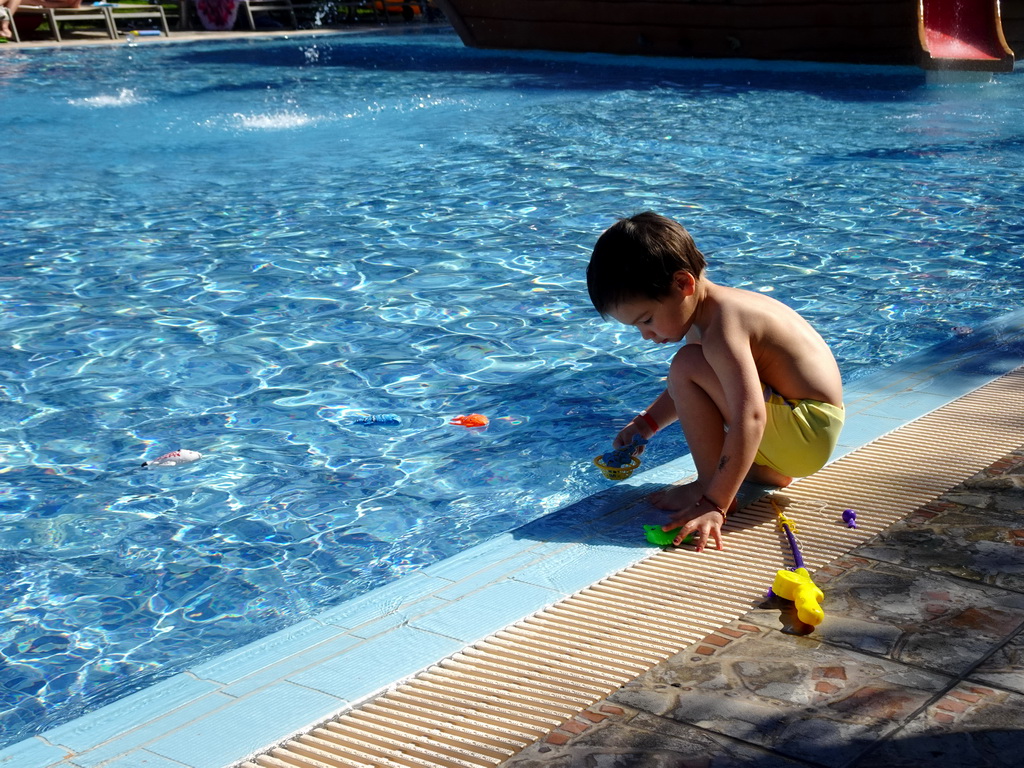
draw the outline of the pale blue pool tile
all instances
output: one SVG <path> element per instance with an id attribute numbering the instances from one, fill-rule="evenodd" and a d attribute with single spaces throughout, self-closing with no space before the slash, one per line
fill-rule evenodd
<path id="1" fill-rule="evenodd" d="M 45 743 L 36 737 L 32 737 L 4 748 L 0 750 L 0 768 L 47 768 L 59 766 L 67 754 L 67 750 Z"/>
<path id="2" fill-rule="evenodd" d="M 898 369 L 877 374 L 844 385 L 844 402 L 848 415 L 863 412 L 869 412 L 880 404 L 899 400 L 907 393 L 919 388 L 934 375 L 918 369 L 912 370 Z"/>
<path id="3" fill-rule="evenodd" d="M 543 561 L 548 558 L 538 558 L 538 555 L 531 551 L 526 551 L 521 556 L 506 559 L 487 568 L 482 568 L 470 576 L 440 591 L 437 595 L 447 601 L 457 600 L 490 584 L 503 580 L 510 574 L 518 571 L 539 560 Z M 563 555 L 559 552 L 559 558 Z"/>
<path id="4" fill-rule="evenodd" d="M 434 611 L 450 602 L 440 597 L 431 596 L 413 604 L 407 609 L 402 609 L 391 613 L 376 621 L 361 625 L 357 628 L 349 631 L 349 636 L 358 641 L 374 637 L 393 630 L 425 614 Z"/>
<path id="5" fill-rule="evenodd" d="M 423 572 L 430 576 L 456 582 L 473 576 L 484 568 L 492 567 L 507 558 L 519 558 L 538 545 L 534 542 L 518 540 L 508 532 L 494 538 L 477 544 L 470 548 L 425 568 Z"/>
<path id="6" fill-rule="evenodd" d="M 898 396 L 891 393 L 877 393 L 873 396 L 866 396 L 853 401 L 845 400 L 846 420 L 847 424 L 858 418 L 869 417 L 891 410 L 894 403 L 898 403 Z"/>
<path id="7" fill-rule="evenodd" d="M 646 547 L 642 529 L 643 522 L 649 522 L 651 517 L 664 517 L 663 513 L 656 513 L 646 500 L 646 494 L 661 486 L 648 483 L 640 487 L 643 492 L 628 503 L 608 511 L 602 510 L 588 523 L 569 526 L 562 525 L 560 512 L 555 512 L 525 524 L 512 533 L 518 537 L 543 540 L 552 548 L 546 556 L 524 564 L 522 568 L 508 571 L 508 577 L 514 580 L 519 571 L 530 568 L 538 564 L 571 556 L 571 550 L 580 545 L 603 546 Z M 441 594 L 447 596 L 455 591 L 449 590 Z"/>
<path id="8" fill-rule="evenodd" d="M 289 678 L 291 682 L 333 695 L 350 702 L 355 702 L 398 680 L 410 675 L 461 649 L 464 644 L 447 637 L 418 630 L 407 626 L 386 634 L 312 669 L 304 671 Z"/>
<path id="9" fill-rule="evenodd" d="M 873 402 L 892 394 L 876 380 L 875 375 L 863 379 L 859 379 L 852 382 L 843 382 L 843 394 L 844 404 L 848 412 L 853 408 L 857 408 L 863 402 Z"/>
<path id="10" fill-rule="evenodd" d="M 190 670 L 197 677 L 211 680 L 224 684 L 230 684 L 290 657 L 310 650 L 324 643 L 344 637 L 344 632 L 335 626 L 325 625 L 313 620 L 308 620 L 217 657 Z"/>
<path id="11" fill-rule="evenodd" d="M 844 388 L 849 413 L 855 413 L 867 407 L 889 400 L 912 402 L 907 393 L 925 392 L 952 400 L 981 386 L 1024 363 L 1024 340 L 1020 339 L 1020 317 L 1024 317 L 1024 312 L 1016 312 L 979 329 L 971 336 L 961 339 L 954 339 L 924 351 L 871 376 L 848 383 Z"/>
<path id="12" fill-rule="evenodd" d="M 900 421 L 901 426 L 912 420 L 919 418 L 950 402 L 955 397 L 919 390 L 914 390 L 903 393 L 899 397 L 884 401 L 876 405 L 868 415 L 886 417 Z"/>
<path id="13" fill-rule="evenodd" d="M 232 700 L 228 706 L 172 732 L 168 735 L 147 745 L 148 751 L 195 768 L 223 768 L 267 747 L 272 743 L 308 725 L 331 715 L 343 707 L 344 702 L 325 693 L 287 683 L 283 683 L 239 700 Z"/>
<path id="14" fill-rule="evenodd" d="M 444 608 L 415 621 L 410 626 L 454 638 L 464 644 L 473 642 L 505 626 L 537 611 L 561 598 L 560 594 L 551 589 L 516 581 L 508 580 L 492 586 L 459 600 Z"/>
<path id="15" fill-rule="evenodd" d="M 917 386 L 913 392 L 926 393 L 945 398 L 945 402 L 950 402 L 989 383 L 997 377 L 986 371 L 973 371 L 960 369 L 953 374 L 942 374 L 925 378 Z"/>
<path id="16" fill-rule="evenodd" d="M 180 674 L 136 693 L 43 734 L 48 741 L 79 753 L 92 749 L 121 734 L 157 719 L 177 708 L 199 699 L 216 690 L 218 686 L 211 682 L 198 680 L 186 674 Z"/>
<path id="17" fill-rule="evenodd" d="M 352 629 L 362 624 L 380 619 L 390 613 L 431 595 L 441 589 L 450 585 L 449 581 L 430 576 L 421 571 L 413 573 L 364 595 L 352 599 L 315 617 L 317 621 L 348 629 Z"/>
<path id="18" fill-rule="evenodd" d="M 291 675 L 348 651 L 362 640 L 350 634 L 338 635 L 332 642 L 321 644 L 300 653 L 283 658 L 249 676 L 243 678 L 223 689 L 224 693 L 236 697 L 246 696 L 262 688 L 274 685 L 286 679 Z"/>
<path id="19" fill-rule="evenodd" d="M 1024 337 L 1016 342 L 988 354 L 971 358 L 963 362 L 959 369 L 960 372 L 969 375 L 985 375 L 993 379 L 1024 364 Z"/>
<path id="20" fill-rule="evenodd" d="M 912 401 L 917 393 L 927 392 L 929 382 L 933 381 L 936 377 L 923 373 L 918 373 L 911 377 L 904 377 L 892 386 L 882 387 L 861 393 L 856 398 L 844 397 L 848 415 L 873 412 L 881 408 L 892 408 Z"/>
<path id="21" fill-rule="evenodd" d="M 603 524 L 609 515 L 615 514 L 620 509 L 633 503 L 642 495 L 641 491 L 626 482 L 622 482 L 595 495 L 582 499 L 577 502 L 547 514 L 528 523 L 513 531 L 514 536 L 521 539 L 523 530 L 531 531 L 529 538 L 556 546 L 558 542 L 577 541 L 590 535 L 593 526 Z"/>
<path id="22" fill-rule="evenodd" d="M 645 549 L 638 547 L 644 538 L 642 528 L 638 528 L 637 546 L 594 545 L 584 544 L 573 548 L 558 558 L 542 561 L 513 575 L 514 580 L 554 590 L 561 596 L 569 595 L 636 562 L 646 554 Z"/>
<path id="23" fill-rule="evenodd" d="M 678 482 L 684 482 L 696 477 L 696 468 L 691 455 L 687 454 L 657 467 L 645 471 L 628 479 L 626 483 L 638 485 L 663 484 Z M 642 491 L 638 489 L 637 498 L 641 498 L 646 494 L 646 490 Z"/>
<path id="24" fill-rule="evenodd" d="M 596 495 L 581 500 L 552 514 L 557 514 L 566 526 L 574 526 L 585 533 L 588 527 L 623 508 L 635 503 L 645 495 L 644 487 L 651 481 L 649 475 L 641 469 L 640 474 L 635 474 L 626 480 L 618 482 Z"/>
<path id="25" fill-rule="evenodd" d="M 651 510 L 646 508 L 633 510 L 629 516 L 599 531 L 597 535 L 583 544 L 596 547 L 616 547 L 622 550 L 621 556 L 616 556 L 625 567 L 653 551 L 646 540 L 643 525 L 650 523 L 662 523 L 667 521 L 668 515 L 664 512 Z M 532 581 L 528 578 L 520 578 L 518 572 L 512 576 L 517 580 Z"/>
<path id="26" fill-rule="evenodd" d="M 159 755 L 140 750 L 124 758 L 103 764 L 103 768 L 182 768 L 182 763 L 168 759 Z"/>
<path id="27" fill-rule="evenodd" d="M 651 492 L 662 487 L 663 483 L 651 483 L 648 478 L 647 482 L 639 483 L 636 489 L 636 494 L 628 503 L 620 505 L 592 523 L 586 526 L 586 530 L 596 530 L 599 534 L 602 530 L 618 527 L 640 514 L 653 509 L 648 498 Z M 674 471 L 671 475 L 671 482 L 682 480 L 686 475 Z"/>
<path id="28" fill-rule="evenodd" d="M 859 447 L 886 434 L 903 425 L 905 421 L 889 417 L 875 416 L 862 416 L 857 418 L 851 418 L 845 423 L 837 444 L 844 447 L 853 448 Z"/>
<path id="29" fill-rule="evenodd" d="M 190 723 L 205 717 L 219 709 L 232 703 L 232 698 L 220 692 L 204 696 L 189 704 L 169 711 L 165 716 L 156 718 L 141 726 L 132 729 L 92 749 L 83 752 L 75 757 L 75 762 L 83 768 L 106 768 L 109 760 L 116 759 L 127 759 L 128 755 L 149 742 Z"/>

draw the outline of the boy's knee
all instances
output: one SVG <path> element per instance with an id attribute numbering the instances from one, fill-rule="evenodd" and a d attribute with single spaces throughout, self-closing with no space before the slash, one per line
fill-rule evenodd
<path id="1" fill-rule="evenodd" d="M 686 387 L 695 383 L 699 385 L 706 380 L 708 373 L 714 375 L 713 371 L 705 358 L 700 344 L 687 344 L 680 348 L 674 356 L 670 365 L 668 375 L 668 388 L 670 393 L 677 390 L 681 391 Z"/>
<path id="2" fill-rule="evenodd" d="M 691 378 L 704 367 L 708 365 L 703 353 L 701 344 L 686 344 L 675 353 L 669 368 L 669 378 L 679 380 Z"/>

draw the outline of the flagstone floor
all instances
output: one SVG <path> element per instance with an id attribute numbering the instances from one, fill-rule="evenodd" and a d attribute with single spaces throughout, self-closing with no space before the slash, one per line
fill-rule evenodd
<path id="1" fill-rule="evenodd" d="M 814 766 L 870 768 L 972 768 L 1021 765 L 1024 752 L 1024 446 L 814 575 L 825 594 L 826 620 L 810 634 L 799 634 L 785 604 L 768 602 L 645 673 L 505 763 L 502 768 L 694 768 Z"/>

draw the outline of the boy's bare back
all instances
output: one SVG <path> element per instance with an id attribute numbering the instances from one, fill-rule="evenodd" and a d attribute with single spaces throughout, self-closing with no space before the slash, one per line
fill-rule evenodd
<path id="1" fill-rule="evenodd" d="M 787 399 L 817 400 L 842 406 L 842 388 L 840 372 L 831 350 L 817 331 L 800 315 L 790 307 L 761 293 L 718 285 L 704 278 L 706 293 L 693 326 L 697 333 L 687 338 L 703 342 L 706 356 L 713 355 L 712 347 L 722 344 L 748 347 L 759 380 Z"/>

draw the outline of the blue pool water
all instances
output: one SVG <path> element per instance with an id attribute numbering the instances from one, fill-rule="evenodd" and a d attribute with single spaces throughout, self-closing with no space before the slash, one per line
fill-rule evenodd
<path id="1" fill-rule="evenodd" d="M 0 744 L 11 743 L 607 487 L 590 463 L 627 419 L 655 396 L 671 350 L 645 346 L 636 333 L 599 321 L 587 302 L 582 273 L 596 236 L 618 216 L 650 208 L 683 219 L 711 260 L 713 279 L 774 295 L 805 313 L 832 344 L 849 381 L 1022 304 L 1024 79 L 1019 71 L 982 86 L 933 88 L 913 69 L 702 63 L 472 51 L 444 32 L 414 36 L 344 36 L 256 42 L 0 51 L 0 208 L 0 585 Z M 203 460 L 174 469 L 142 470 L 139 463 L 179 447 L 203 452 Z M 663 433 L 644 457 L 648 468 L 685 450 L 678 436 Z M 484 432 L 448 426 L 449 418 L 474 411 L 493 419 Z M 360 426 L 359 415 L 397 413 L 399 426 Z"/>

